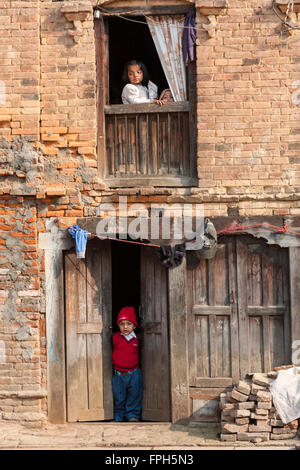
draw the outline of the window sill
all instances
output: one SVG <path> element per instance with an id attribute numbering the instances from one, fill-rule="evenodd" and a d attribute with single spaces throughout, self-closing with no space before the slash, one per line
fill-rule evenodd
<path id="1" fill-rule="evenodd" d="M 184 112 L 190 112 L 190 104 L 186 101 L 180 102 L 168 103 L 162 106 L 155 104 L 145 104 L 147 103 L 139 104 L 134 104 L 126 105 L 128 104 L 112 105 L 108 105 L 104 107 L 105 114 L 133 114 L 156 113 Z"/>
<path id="2" fill-rule="evenodd" d="M 197 178 L 190 177 L 186 176 L 157 176 L 149 177 L 149 175 L 141 176 L 135 175 L 131 177 L 122 177 L 118 176 L 114 177 L 106 177 L 104 180 L 106 185 L 110 188 L 120 188 L 153 187 L 198 187 L 198 182 Z"/>

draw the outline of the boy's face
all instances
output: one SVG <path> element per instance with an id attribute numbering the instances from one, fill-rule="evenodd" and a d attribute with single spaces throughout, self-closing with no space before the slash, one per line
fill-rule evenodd
<path id="1" fill-rule="evenodd" d="M 127 335 L 131 333 L 136 327 L 133 323 L 127 320 L 121 320 L 119 323 L 119 327 L 120 331 L 123 335 Z"/>
<path id="2" fill-rule="evenodd" d="M 129 65 L 128 68 L 128 76 L 130 83 L 137 85 L 143 82 L 143 72 L 140 67 L 140 66 L 136 64 L 137 65 Z"/>

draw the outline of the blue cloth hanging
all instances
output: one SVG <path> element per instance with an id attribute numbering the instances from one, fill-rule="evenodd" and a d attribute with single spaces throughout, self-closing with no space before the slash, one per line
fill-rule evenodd
<path id="1" fill-rule="evenodd" d="M 88 231 L 81 229 L 78 225 L 74 225 L 69 228 L 68 227 L 68 232 L 73 236 L 71 237 L 75 238 L 76 248 L 76 252 L 77 258 L 85 258 L 85 254 L 87 241 Z"/>

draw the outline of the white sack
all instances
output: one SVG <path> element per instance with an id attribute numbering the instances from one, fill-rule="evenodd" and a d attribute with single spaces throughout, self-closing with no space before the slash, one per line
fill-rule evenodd
<path id="1" fill-rule="evenodd" d="M 294 367 L 292 368 L 278 371 L 277 377 L 270 386 L 270 390 L 272 394 L 274 405 L 283 423 L 286 424 L 300 417 L 300 367 Z"/>

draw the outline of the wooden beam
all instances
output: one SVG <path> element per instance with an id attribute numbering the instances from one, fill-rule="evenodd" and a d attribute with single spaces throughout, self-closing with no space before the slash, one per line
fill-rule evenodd
<path id="1" fill-rule="evenodd" d="M 196 304 L 193 306 L 192 313 L 195 315 L 222 315 L 222 316 L 226 315 L 230 316 L 232 310 L 231 306 L 224 306 L 212 305 L 214 306 L 200 305 Z"/>
<path id="2" fill-rule="evenodd" d="M 234 380 L 230 377 L 220 377 L 214 378 L 200 377 L 196 377 L 195 383 L 195 387 L 207 388 L 216 387 L 224 387 L 224 388 L 232 386 Z"/>
<path id="3" fill-rule="evenodd" d="M 183 15 L 187 14 L 192 5 L 166 5 L 166 6 L 138 7 L 140 6 L 128 7 L 104 7 L 102 9 L 100 5 L 98 8 L 103 15 L 104 16 L 108 16 L 121 14 L 123 16 L 133 16 L 156 15 Z"/>
<path id="4" fill-rule="evenodd" d="M 247 309 L 247 314 L 251 316 L 260 316 L 264 315 L 265 316 L 284 315 L 286 312 L 286 307 L 272 306 L 260 307 L 252 306 L 248 306 Z"/>
<path id="5" fill-rule="evenodd" d="M 219 402 L 219 399 L 220 393 L 225 393 L 232 390 L 232 382 L 231 384 L 225 387 L 221 386 L 214 387 L 208 386 L 210 387 L 203 387 L 199 388 L 195 387 L 190 387 L 189 394 L 190 398 L 198 400 L 199 399 L 205 399 L 209 400 L 210 399 L 215 399 L 213 398 L 217 397 Z"/>
<path id="6" fill-rule="evenodd" d="M 155 176 L 151 177 L 147 176 L 141 177 L 132 176 L 132 177 L 125 176 L 123 177 L 113 177 L 105 178 L 105 182 L 109 188 L 129 188 L 152 187 L 193 187 L 197 186 L 197 179 L 186 176 L 169 177 L 167 176 L 163 177 Z"/>
<path id="7" fill-rule="evenodd" d="M 179 112 L 189 112 L 190 107 L 189 102 L 183 101 L 181 102 L 168 103 L 162 106 L 155 104 L 150 104 L 146 103 L 140 104 L 132 104 L 108 105 L 104 107 L 105 114 L 115 115 L 116 114 L 135 114 L 156 113 Z"/>
<path id="8" fill-rule="evenodd" d="M 65 377 L 65 350 L 64 327 L 64 286 L 63 263 L 63 251 L 59 249 L 54 250 L 46 249 L 45 254 L 46 280 L 47 287 L 46 294 L 46 328 L 47 340 L 48 404 L 48 418 L 51 423 L 61 424 L 66 422 L 66 400 Z"/>
<path id="9" fill-rule="evenodd" d="M 108 75 L 109 71 L 108 62 L 108 41 L 107 26 L 102 17 L 101 19 L 94 21 L 96 59 L 96 67 L 97 75 L 96 79 L 97 99 L 97 143 L 98 165 L 101 176 L 104 177 L 105 173 L 105 160 L 106 150 L 105 127 L 105 120 L 104 107 L 108 100 L 109 79 Z"/>
<path id="10" fill-rule="evenodd" d="M 189 385 L 188 382 L 188 360 L 187 337 L 187 319 L 186 296 L 186 260 L 184 256 L 182 263 L 178 267 L 168 270 L 168 286 L 170 321 L 170 355 L 171 377 L 171 391 L 172 423 L 186 422 L 190 415 Z"/>
<path id="11" fill-rule="evenodd" d="M 101 334 L 103 329 L 102 321 L 98 321 L 100 322 L 79 323 L 78 322 L 77 329 L 77 333 L 80 334 Z M 100 316 L 99 318 L 102 320 Z"/>

